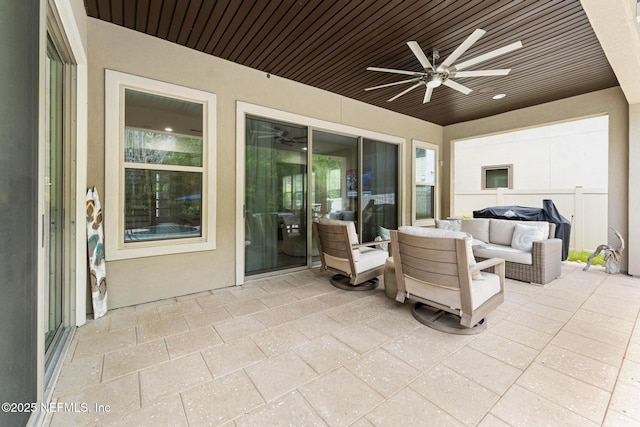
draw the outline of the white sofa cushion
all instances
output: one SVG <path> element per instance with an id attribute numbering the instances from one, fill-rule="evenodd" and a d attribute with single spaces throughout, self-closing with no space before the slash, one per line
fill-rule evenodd
<path id="1" fill-rule="evenodd" d="M 475 239 L 480 240 L 484 242 L 490 242 L 489 234 L 489 230 L 490 220 L 482 218 L 475 218 L 473 219 L 463 219 L 461 222 L 461 231 L 468 233 Z"/>
<path id="2" fill-rule="evenodd" d="M 532 265 L 532 255 L 531 251 L 528 251 L 514 248 L 510 246 L 488 243 L 486 244 L 473 246 L 473 252 L 476 257 L 485 258 L 501 258 L 507 261 L 522 264 Z"/>
<path id="3" fill-rule="evenodd" d="M 469 237 L 469 234 L 461 231 L 455 231 L 443 229 L 425 227 L 409 226 L 399 226 L 398 231 L 408 234 L 419 236 L 432 237 L 455 238 L 460 238 L 465 239 Z"/>
<path id="4" fill-rule="evenodd" d="M 503 245 L 510 246 L 512 241 L 514 228 L 517 223 L 516 221 L 494 219 L 490 219 L 489 232 L 489 243 L 499 244 Z"/>
<path id="5" fill-rule="evenodd" d="M 535 225 L 525 225 L 519 223 L 515 225 L 513 235 L 510 244 L 512 248 L 530 251 L 532 250 L 533 242 L 536 241 L 545 240 L 549 234 L 548 227 L 548 223 L 543 223 L 544 225 L 539 224 Z"/>

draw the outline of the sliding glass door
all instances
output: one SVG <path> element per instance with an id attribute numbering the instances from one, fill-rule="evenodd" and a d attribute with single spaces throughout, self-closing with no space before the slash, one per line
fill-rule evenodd
<path id="1" fill-rule="evenodd" d="M 307 138 L 307 127 L 299 126 L 255 118 L 246 118 L 245 190 L 245 274 L 263 273 L 280 269 L 307 265 L 307 260 Z"/>
<path id="2" fill-rule="evenodd" d="M 50 40 L 47 49 L 46 74 L 47 78 L 46 106 L 47 114 L 46 120 L 47 132 L 44 171 L 45 175 L 44 192 L 45 197 L 44 224 L 47 230 L 44 232 L 45 244 L 44 258 L 47 269 L 45 288 L 45 347 L 47 352 L 54 342 L 54 338 L 59 330 L 62 323 L 63 297 L 63 264 L 64 260 L 63 243 L 63 208 L 64 204 L 63 183 L 63 99 L 64 65 L 53 44 Z"/>
<path id="3" fill-rule="evenodd" d="M 361 241 L 373 241 L 382 229 L 396 229 L 398 214 L 398 145 L 363 138 L 356 135 L 349 135 L 256 117 L 246 117 L 244 229 L 245 275 L 253 275 L 291 268 L 307 266 L 318 261 L 318 253 L 312 233 L 312 222 L 324 218 L 355 221 Z"/>

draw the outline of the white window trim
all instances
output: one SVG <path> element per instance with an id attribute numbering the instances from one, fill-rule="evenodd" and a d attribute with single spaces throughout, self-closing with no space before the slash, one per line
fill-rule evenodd
<path id="1" fill-rule="evenodd" d="M 216 249 L 216 170 L 216 95 L 211 93 L 106 69 L 105 76 L 105 190 L 103 206 L 105 233 L 105 257 L 107 261 L 210 250 Z M 203 164 L 202 205 L 201 209 L 202 219 L 202 236 L 198 238 L 190 238 L 135 242 L 124 241 L 124 124 L 124 92 L 127 88 L 203 104 Z"/>
<path id="2" fill-rule="evenodd" d="M 481 166 L 481 190 L 495 190 L 498 188 L 504 188 L 513 189 L 513 164 L 504 164 L 500 165 Z M 494 170 L 502 170 L 507 169 L 507 177 L 508 183 L 507 187 L 487 187 L 486 180 L 486 175 L 487 171 Z"/>
<path id="3" fill-rule="evenodd" d="M 414 139 L 412 141 L 412 150 L 411 159 L 412 163 L 411 174 L 411 191 L 412 195 L 411 212 L 411 217 L 412 225 L 419 226 L 435 226 L 435 220 L 440 217 L 439 188 L 438 182 L 440 178 L 439 146 L 437 145 Z M 435 174 L 434 183 L 434 218 L 424 219 L 416 219 L 416 184 L 418 184 L 415 179 L 416 169 L 416 149 L 418 148 L 427 149 L 435 152 L 434 157 Z"/>

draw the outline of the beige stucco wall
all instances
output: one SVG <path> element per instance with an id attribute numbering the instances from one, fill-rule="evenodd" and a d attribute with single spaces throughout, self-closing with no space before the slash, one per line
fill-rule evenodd
<path id="1" fill-rule="evenodd" d="M 640 180 L 640 104 L 636 103 L 629 106 L 629 181 L 630 185 L 629 206 L 629 231 L 627 247 L 629 263 L 628 273 L 636 276 L 640 276 L 640 190 L 636 187 Z"/>
<path id="2" fill-rule="evenodd" d="M 602 114 L 609 114 L 608 205 L 608 226 L 616 228 L 626 239 L 628 235 L 629 180 L 629 108 L 621 88 L 617 87 L 518 110 L 482 119 L 452 125 L 444 127 L 443 159 L 445 159 L 442 186 L 442 215 L 447 216 L 452 209 L 453 177 L 451 166 L 454 155 L 454 145 L 452 141 L 547 124 Z M 608 243 L 617 246 L 618 242 L 616 237 L 610 232 Z M 627 259 L 625 255 L 623 269 L 627 270 Z M 640 243 L 636 241 L 628 241 L 628 245 Z"/>
<path id="3" fill-rule="evenodd" d="M 107 262 L 110 308 L 114 308 L 217 288 L 235 285 L 236 222 L 238 215 L 235 209 L 236 189 L 236 101 L 242 101 L 322 120 L 405 138 L 408 148 L 412 138 L 442 145 L 442 126 L 411 118 L 274 76 L 267 78 L 266 74 L 127 29 L 89 18 L 87 22 L 89 74 L 89 126 L 88 185 L 95 185 L 103 195 L 105 190 L 104 155 L 105 148 L 104 125 L 104 69 L 110 69 L 212 92 L 217 95 L 217 250 L 211 251 Z M 410 150 L 406 149 L 404 164 L 410 165 Z M 410 189 L 409 174 L 406 174 L 405 189 Z M 410 211 L 406 204 L 404 223 Z"/>

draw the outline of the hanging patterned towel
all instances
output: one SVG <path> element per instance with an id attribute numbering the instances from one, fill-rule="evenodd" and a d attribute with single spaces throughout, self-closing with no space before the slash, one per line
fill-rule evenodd
<path id="1" fill-rule="evenodd" d="M 87 233 L 88 253 L 90 273 L 92 299 L 94 319 L 100 318 L 106 314 L 107 310 L 107 291 L 106 272 L 104 248 L 103 215 L 97 189 L 95 188 L 87 190 L 86 205 Z"/>

